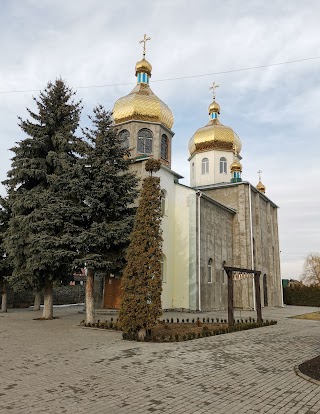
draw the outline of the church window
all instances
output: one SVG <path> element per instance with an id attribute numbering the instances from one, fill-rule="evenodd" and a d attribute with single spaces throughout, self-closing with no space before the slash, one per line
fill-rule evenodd
<path id="1" fill-rule="evenodd" d="M 160 264 L 161 262 L 161 278 L 163 283 L 166 282 L 166 258 L 164 254 L 162 254 Z"/>
<path id="2" fill-rule="evenodd" d="M 192 173 L 191 171 L 192 175 L 192 179 L 196 178 L 195 177 L 195 167 L 193 162 L 192 165 Z"/>
<path id="3" fill-rule="evenodd" d="M 221 157 L 220 160 L 220 173 L 227 174 L 227 161 L 225 157 Z"/>
<path id="4" fill-rule="evenodd" d="M 168 137 L 164 134 L 163 133 L 161 140 L 161 158 L 167 160 L 168 160 Z"/>
<path id="5" fill-rule="evenodd" d="M 212 283 L 212 266 L 213 262 L 211 258 L 210 258 L 208 262 L 208 283 Z"/>
<path id="6" fill-rule="evenodd" d="M 152 143 L 153 137 L 152 133 L 149 129 L 145 128 L 142 129 L 138 131 L 138 143 L 137 147 L 138 153 L 143 154 L 151 154 L 152 152 Z"/>
<path id="7" fill-rule="evenodd" d="M 208 174 L 209 172 L 209 159 L 207 158 L 203 158 L 202 161 L 202 172 L 203 176 L 204 174 Z"/>
<path id="8" fill-rule="evenodd" d="M 119 137 L 121 143 L 124 148 L 129 148 L 129 140 L 130 134 L 128 130 L 125 129 L 121 131 L 120 130 Z"/>
<path id="9" fill-rule="evenodd" d="M 163 217 L 166 213 L 166 192 L 165 190 L 161 190 L 160 196 L 161 198 L 161 209 L 162 215 Z"/>

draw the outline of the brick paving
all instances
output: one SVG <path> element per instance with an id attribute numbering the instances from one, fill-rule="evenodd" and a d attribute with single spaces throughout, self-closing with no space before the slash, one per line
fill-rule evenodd
<path id="1" fill-rule="evenodd" d="M 26 413 L 79 414 L 126 414 L 160 413 L 191 414 L 214 413 L 223 414 L 288 413 L 315 414 L 320 412 L 320 386 L 307 381 L 295 374 L 293 366 L 320 354 L 320 322 L 288 319 L 287 316 L 314 311 L 318 309 L 291 307 L 268 309 L 263 312 L 263 318 L 278 318 L 278 325 L 179 343 L 143 343 L 123 341 L 120 333 L 102 330 L 84 329 L 78 326 L 84 315 L 78 314 L 80 307 L 66 307 L 54 310 L 59 319 L 51 321 L 37 321 L 32 319 L 42 314 L 30 310 L 11 310 L 6 314 L 0 314 L 0 414 Z M 225 317 L 224 312 L 203 315 L 213 317 Z M 242 312 L 242 316 L 254 316 L 253 312 Z M 165 317 L 178 316 L 168 312 Z"/>

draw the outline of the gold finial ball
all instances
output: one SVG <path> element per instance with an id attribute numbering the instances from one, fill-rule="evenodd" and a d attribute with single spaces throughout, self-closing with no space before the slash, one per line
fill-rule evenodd
<path id="1" fill-rule="evenodd" d="M 213 101 L 209 106 L 208 111 L 209 109 L 209 114 L 216 112 L 216 113 L 220 114 L 220 105 L 215 101 Z"/>
<path id="2" fill-rule="evenodd" d="M 240 160 L 235 159 L 231 165 L 230 168 L 232 173 L 233 172 L 242 172 L 242 166 L 240 162 L 238 161 Z"/>
<path id="3" fill-rule="evenodd" d="M 264 193 L 266 192 L 266 188 L 262 182 L 260 180 L 256 187 L 260 192 Z"/>
<path id="4" fill-rule="evenodd" d="M 137 76 L 138 73 L 147 73 L 150 78 L 151 76 L 152 66 L 147 60 L 143 58 L 143 59 L 137 62 L 135 68 L 135 75 Z"/>

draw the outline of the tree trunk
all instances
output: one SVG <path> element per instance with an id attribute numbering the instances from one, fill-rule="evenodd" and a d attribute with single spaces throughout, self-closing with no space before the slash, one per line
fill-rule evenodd
<path id="1" fill-rule="evenodd" d="M 34 305 L 34 311 L 36 311 L 40 310 L 41 298 L 41 291 L 37 291 L 35 292 Z"/>
<path id="2" fill-rule="evenodd" d="M 90 323 L 91 324 L 95 323 L 94 304 L 93 292 L 94 278 L 94 273 L 92 268 L 88 268 L 90 269 L 87 269 L 86 288 L 86 323 Z"/>
<path id="3" fill-rule="evenodd" d="M 53 319 L 53 306 L 52 287 L 52 281 L 50 280 L 46 280 L 44 290 L 44 306 L 43 313 L 42 317 L 45 319 Z"/>
<path id="4" fill-rule="evenodd" d="M 7 287 L 6 282 L 3 282 L 2 285 L 2 299 L 1 308 L 1 312 L 7 312 Z"/>

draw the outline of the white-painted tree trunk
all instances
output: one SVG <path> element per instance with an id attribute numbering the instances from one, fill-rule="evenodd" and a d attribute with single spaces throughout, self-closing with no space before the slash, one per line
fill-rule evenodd
<path id="1" fill-rule="evenodd" d="M 44 292 L 44 306 L 43 313 L 42 317 L 45 319 L 53 319 L 53 306 L 52 287 L 52 282 L 51 280 L 47 280 L 45 283 Z"/>
<path id="2" fill-rule="evenodd" d="M 41 300 L 41 291 L 37 291 L 35 292 L 34 305 L 34 311 L 36 311 L 40 310 Z"/>
<path id="3" fill-rule="evenodd" d="M 93 292 L 94 278 L 94 272 L 92 268 L 88 268 L 87 270 L 86 287 L 86 323 L 90 323 L 91 324 L 95 323 L 94 304 Z"/>
<path id="4" fill-rule="evenodd" d="M 1 312 L 7 312 L 7 289 L 6 282 L 3 282 L 2 285 L 2 299 L 1 308 Z"/>

